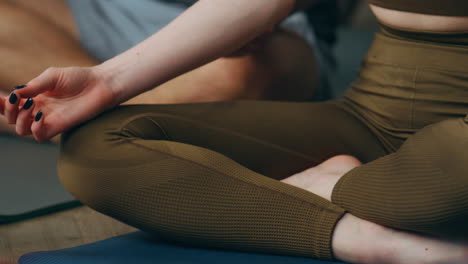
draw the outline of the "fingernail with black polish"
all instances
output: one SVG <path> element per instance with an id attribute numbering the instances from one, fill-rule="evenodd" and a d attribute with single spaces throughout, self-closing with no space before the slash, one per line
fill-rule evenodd
<path id="1" fill-rule="evenodd" d="M 34 102 L 32 98 L 29 98 L 25 103 L 23 107 L 24 111 L 25 110 L 31 109 L 29 108 L 32 106 Z"/>
<path id="2" fill-rule="evenodd" d="M 42 111 L 40 111 L 36 114 L 35 121 L 37 122 L 41 120 L 39 119 L 41 119 L 43 114 Z"/>
<path id="3" fill-rule="evenodd" d="M 9 100 L 10 104 L 15 104 L 17 102 L 18 98 L 16 94 L 14 93 L 13 92 L 10 96 Z"/>
<path id="4" fill-rule="evenodd" d="M 28 86 L 26 85 L 22 85 L 18 86 L 17 85 L 14 89 L 13 87 L 13 90 L 17 90 L 20 89 L 25 88 Z"/>

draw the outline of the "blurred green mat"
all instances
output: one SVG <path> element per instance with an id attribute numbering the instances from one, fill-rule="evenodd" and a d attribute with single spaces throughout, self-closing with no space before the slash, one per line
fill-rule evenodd
<path id="1" fill-rule="evenodd" d="M 30 140 L 6 136 L 0 136 L 0 217 L 0 224 L 10 223 L 75 207 L 80 205 L 64 188 L 61 184 L 57 176 L 56 167 L 56 162 L 58 155 L 58 146 L 51 144 L 40 144 Z"/>

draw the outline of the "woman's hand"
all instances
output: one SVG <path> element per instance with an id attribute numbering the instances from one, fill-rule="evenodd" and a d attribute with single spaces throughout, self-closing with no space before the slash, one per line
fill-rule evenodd
<path id="1" fill-rule="evenodd" d="M 22 136 L 33 135 L 36 140 L 41 142 L 46 141 L 59 134 L 73 127 L 94 117 L 104 111 L 113 107 L 117 104 L 114 93 L 105 80 L 103 72 L 98 71 L 96 67 L 90 68 L 85 68 L 74 67 L 70 68 L 51 68 L 47 70 L 42 74 L 28 83 L 26 87 L 19 87 L 13 90 L 9 97 L 0 99 L 0 113 L 5 115 L 9 124 L 16 124 L 16 132 Z"/>

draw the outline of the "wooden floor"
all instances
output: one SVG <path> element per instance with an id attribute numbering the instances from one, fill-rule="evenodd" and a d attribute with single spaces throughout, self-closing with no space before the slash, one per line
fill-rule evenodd
<path id="1" fill-rule="evenodd" d="M 0 225 L 0 264 L 11 264 L 16 263 L 22 254 L 38 251 L 62 249 L 91 243 L 112 237 L 136 231 L 136 229 L 94 211 L 87 207 L 78 208 L 34 219 L 14 224 L 6 225 Z"/>

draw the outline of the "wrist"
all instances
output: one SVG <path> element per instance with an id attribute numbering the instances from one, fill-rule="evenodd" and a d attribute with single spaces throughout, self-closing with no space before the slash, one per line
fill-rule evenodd
<path id="1" fill-rule="evenodd" d="M 111 64 L 105 62 L 96 66 L 91 69 L 93 73 L 104 85 L 110 89 L 112 93 L 113 99 L 112 107 L 116 106 L 126 101 L 124 97 L 123 90 L 124 92 L 123 82 L 118 80 L 119 76 L 119 69 Z"/>

